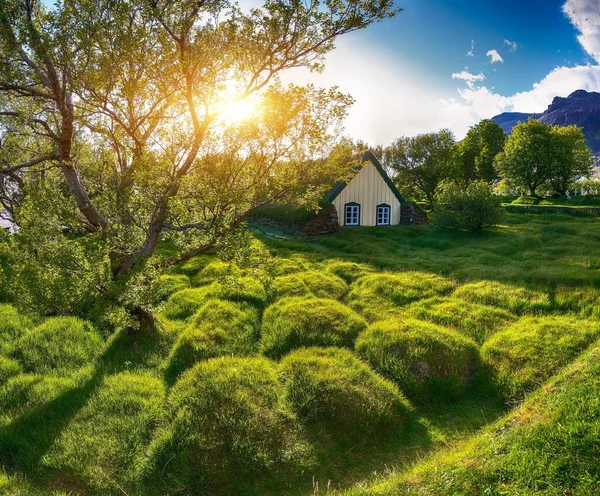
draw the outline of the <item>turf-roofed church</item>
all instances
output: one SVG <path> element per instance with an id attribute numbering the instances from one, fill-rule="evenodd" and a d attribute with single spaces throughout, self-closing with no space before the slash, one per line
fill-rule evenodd
<path id="1" fill-rule="evenodd" d="M 333 204 L 338 212 L 340 226 L 386 226 L 399 224 L 401 217 L 401 205 L 405 201 L 378 160 L 372 152 L 366 151 L 362 158 L 362 166 L 356 169 L 356 173 L 349 182 L 341 182 L 337 184 L 324 200 Z"/>

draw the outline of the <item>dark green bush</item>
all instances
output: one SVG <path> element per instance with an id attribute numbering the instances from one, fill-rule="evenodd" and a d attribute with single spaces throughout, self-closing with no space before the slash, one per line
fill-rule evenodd
<path id="1" fill-rule="evenodd" d="M 277 298 L 297 296 L 302 296 L 322 298 L 332 298 L 339 299 L 343 297 L 348 290 L 346 283 L 340 278 L 332 274 L 320 271 L 305 271 L 276 278 L 273 283 L 272 290 L 275 297 Z"/>
<path id="2" fill-rule="evenodd" d="M 454 283 L 450 280 L 434 274 L 408 271 L 408 272 L 371 274 L 358 279 L 354 284 L 348 296 L 348 304 L 372 321 L 385 318 L 397 308 L 417 300 L 445 294 L 452 290 Z"/>
<path id="3" fill-rule="evenodd" d="M 308 447 L 301 439 L 297 419 L 286 404 L 277 366 L 265 358 L 249 358 L 223 357 L 201 362 L 185 373 L 173 388 L 168 399 L 166 424 L 160 429 L 151 451 L 155 473 L 160 475 L 159 482 L 171 491 L 176 486 L 180 494 L 212 494 L 217 487 L 221 494 L 232 494 L 236 485 L 247 489 L 250 480 L 264 472 L 302 464 L 308 460 Z"/>
<path id="4" fill-rule="evenodd" d="M 256 209 L 253 213 L 253 217 L 259 219 L 264 219 L 271 220 L 287 224 L 304 224 L 313 219 L 316 215 L 315 211 L 302 206 L 295 205 L 275 204 L 268 204 Z"/>
<path id="5" fill-rule="evenodd" d="M 551 303 L 548 295 L 540 291 L 527 289 L 523 287 L 500 283 L 493 281 L 480 281 L 476 283 L 466 284 L 458 288 L 453 295 L 456 298 L 463 299 L 471 302 L 503 308 L 516 314 L 537 313 L 551 310 Z"/>
<path id="6" fill-rule="evenodd" d="M 86 365 L 93 363 L 103 351 L 104 342 L 95 330 L 86 322 L 74 317 L 54 317 L 47 320 L 22 336 L 16 344 L 15 356 L 19 359 L 26 371 L 44 374 L 69 375 Z"/>
<path id="7" fill-rule="evenodd" d="M 334 346 L 351 347 L 359 333 L 366 329 L 366 324 L 362 318 L 352 310 L 335 300 L 312 298 L 305 299 L 295 298 L 281 300 L 266 309 L 263 317 L 262 334 L 260 349 L 266 355 L 272 357 L 279 357 L 298 347 L 319 346 Z"/>
<path id="8" fill-rule="evenodd" d="M 478 363 L 478 349 L 473 341 L 457 333 L 426 322 L 410 319 L 400 321 L 382 321 L 371 325 L 357 340 L 355 348 L 358 354 L 365 359 L 378 371 L 395 382 L 408 397 L 418 400 L 425 398 L 438 399 L 452 399 L 463 393 L 473 383 Z"/>
<path id="9" fill-rule="evenodd" d="M 330 347 L 332 348 L 306 348 L 294 351 L 283 358 L 281 365 L 287 390 L 288 399 L 299 416 L 312 423 L 324 425 L 328 433 L 335 432 L 345 437 L 365 440 L 370 434 L 389 435 L 391 429 L 397 435 L 407 423 L 411 407 L 395 386 L 375 373 L 364 363 L 348 350 Z"/>
<path id="10" fill-rule="evenodd" d="M 481 353 L 483 362 L 494 372 L 495 380 L 506 396 L 510 398 L 521 397 L 526 393 L 540 386 L 561 368 L 570 362 L 600 336 L 600 322 L 560 316 L 550 317 L 524 317 L 508 328 L 494 335 L 482 346 Z"/>
<path id="11" fill-rule="evenodd" d="M 0 357 L 0 386 L 6 383 L 8 379 L 21 373 L 22 371 L 21 365 L 15 360 L 1 356 Z"/>
<path id="12" fill-rule="evenodd" d="M 249 355 L 257 352 L 258 346 L 258 312 L 247 304 L 243 304 L 214 299 L 209 299 L 193 317 L 190 324 L 181 334 L 170 355 L 167 373 L 170 378 L 175 377 L 198 361 L 224 355 Z"/>
<path id="13" fill-rule="evenodd" d="M 456 298 L 436 298 L 419 301 L 407 307 L 407 312 L 412 316 L 420 320 L 425 320 L 446 327 L 451 327 L 480 344 L 482 343 L 500 328 L 516 319 L 516 317 L 507 311 L 499 308 L 473 303 Z"/>
<path id="14" fill-rule="evenodd" d="M 12 305 L 6 304 L 0 304 L 0 354 L 10 355 L 14 351 L 15 343 L 32 325 L 30 319 L 29 319 L 18 312 Z"/>
<path id="15" fill-rule="evenodd" d="M 482 181 L 470 183 L 465 189 L 462 185 L 451 183 L 445 184 L 438 195 L 435 209 L 432 213 L 432 222 L 439 227 L 471 230 L 476 231 L 499 224 L 505 217 L 506 213 L 502 205 L 502 197 L 492 194 L 492 189 L 488 183 Z"/>
<path id="16" fill-rule="evenodd" d="M 146 451 L 151 440 L 153 430 L 162 414 L 164 406 L 165 388 L 162 381 L 152 376 L 125 372 L 115 375 L 106 377 L 100 387 L 69 423 L 43 459 L 44 466 L 69 475 L 85 482 L 87 486 L 94 488 L 98 494 L 115 494 L 126 491 L 133 493 L 139 485 L 139 478 L 145 463 Z"/>

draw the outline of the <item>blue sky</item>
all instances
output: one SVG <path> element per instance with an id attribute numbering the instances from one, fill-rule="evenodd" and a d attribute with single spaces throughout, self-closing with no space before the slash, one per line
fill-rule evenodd
<path id="1" fill-rule="evenodd" d="M 336 50 L 327 56 L 325 73 L 318 75 L 298 71 L 288 78 L 297 82 L 313 82 L 321 86 L 336 85 L 354 96 L 356 102 L 347 121 L 348 135 L 371 142 L 386 144 L 400 135 L 414 135 L 448 126 L 461 139 L 470 125 L 504 111 L 542 112 L 556 96 L 566 96 L 577 89 L 600 90 L 600 0 L 398 0 L 398 5 L 405 9 L 395 18 L 339 39 Z"/>

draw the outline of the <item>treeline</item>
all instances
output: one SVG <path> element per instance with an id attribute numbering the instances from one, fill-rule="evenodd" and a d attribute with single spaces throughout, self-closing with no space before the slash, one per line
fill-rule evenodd
<path id="1" fill-rule="evenodd" d="M 482 183 L 492 186 L 502 181 L 507 187 L 536 196 L 542 191 L 550 191 L 558 195 L 565 195 L 577 180 L 590 175 L 594 162 L 581 128 L 576 126 L 561 127 L 548 125 L 531 118 L 527 123 L 518 124 L 509 137 L 499 125 L 490 120 L 484 120 L 472 127 L 462 141 L 457 142 L 452 132 L 446 129 L 413 137 L 400 137 L 389 146 L 378 150 L 386 167 L 390 170 L 399 189 L 406 197 L 424 202 L 432 209 L 437 209 L 440 197 L 448 189 L 467 191 L 470 185 Z"/>

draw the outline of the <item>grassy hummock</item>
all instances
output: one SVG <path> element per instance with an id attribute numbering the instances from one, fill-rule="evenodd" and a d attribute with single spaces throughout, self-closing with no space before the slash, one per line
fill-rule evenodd
<path id="1" fill-rule="evenodd" d="M 299 298 L 286 298 L 279 301 L 266 309 L 263 318 L 260 348 L 265 355 L 276 358 L 281 356 L 296 348 L 312 346 L 329 346 L 352 347 L 355 339 L 366 327 L 365 321 L 351 309 L 335 300 L 312 298 L 303 299 Z"/>
<path id="2" fill-rule="evenodd" d="M 258 311 L 246 304 L 237 303 L 214 299 L 209 299 L 197 312 L 192 319 L 188 327 L 182 332 L 173 349 L 168 360 L 167 376 L 173 378 L 199 361 L 225 355 L 232 355 L 243 356 L 256 353 L 258 349 Z"/>
<path id="3" fill-rule="evenodd" d="M 398 435 L 407 423 L 411 408 L 409 404 L 393 383 L 379 376 L 349 350 L 331 347 L 332 348 L 306 348 L 294 351 L 284 357 L 281 363 L 288 399 L 299 416 L 312 424 L 322 424 L 329 433 L 334 432 L 344 437 L 365 440 L 367 436 L 375 434 L 381 436 Z"/>
<path id="4" fill-rule="evenodd" d="M 20 374 L 22 372 L 22 368 L 18 361 L 2 356 L 0 356 L 0 386 L 4 385 L 10 378 Z"/>
<path id="5" fill-rule="evenodd" d="M 477 346 L 473 341 L 455 332 L 433 324 L 413 319 L 381 321 L 371 325 L 357 340 L 355 348 L 358 354 L 365 359 L 378 371 L 395 382 L 408 397 L 417 401 L 444 399 L 453 399 L 466 391 L 474 380 L 479 359 Z"/>
<path id="6" fill-rule="evenodd" d="M 248 487 L 249 481 L 263 472 L 308 462 L 308 448 L 301 438 L 298 423 L 286 404 L 276 364 L 264 358 L 221 357 L 202 362 L 186 372 L 172 389 L 167 402 L 167 417 L 151 449 L 156 474 L 160 476 L 156 482 L 168 488 L 178 487 L 181 494 L 211 493 L 217 487 L 222 494 L 236 492 L 237 486 Z"/>
<path id="7" fill-rule="evenodd" d="M 15 356 L 21 363 L 25 371 L 35 373 L 59 375 L 69 375 L 86 365 L 93 363 L 103 351 L 104 343 L 102 339 L 94 329 L 89 324 L 82 320 L 74 317 L 54 317 L 47 320 L 22 336 L 16 344 Z"/>
<path id="8" fill-rule="evenodd" d="M 272 291 L 275 298 L 291 297 L 295 296 L 304 297 L 330 298 L 340 299 L 347 293 L 348 288 L 344 280 L 333 274 L 314 270 L 316 271 L 305 271 L 287 275 L 276 278 L 273 283 Z"/>
<path id="9" fill-rule="evenodd" d="M 481 350 L 482 359 L 493 373 L 494 379 L 508 398 L 522 397 L 526 393 L 540 386 L 562 367 L 569 363 L 591 343 L 600 336 L 600 322 L 557 316 L 551 317 L 524 317 L 508 328 L 496 334 L 485 343 Z"/>
<path id="10" fill-rule="evenodd" d="M 543 292 L 529 289 L 519 286 L 492 281 L 480 281 L 476 283 L 466 284 L 458 288 L 453 295 L 455 298 L 462 299 L 476 303 L 503 308 L 511 312 L 518 314 L 536 314 L 551 310 L 551 303 L 547 294 Z"/>
<path id="11" fill-rule="evenodd" d="M 436 298 L 419 301 L 407 307 L 406 311 L 412 316 L 420 320 L 425 320 L 446 327 L 451 327 L 467 337 L 480 344 L 508 323 L 513 322 L 516 318 L 513 314 L 500 308 L 470 302 L 456 298 Z"/>
<path id="12" fill-rule="evenodd" d="M 352 290 L 348 296 L 348 304 L 366 317 L 370 321 L 385 319 L 398 308 L 418 300 L 446 294 L 452 290 L 454 283 L 450 280 L 434 274 L 410 271 L 397 273 L 378 273 L 365 276 L 357 280 L 354 284 Z"/>

